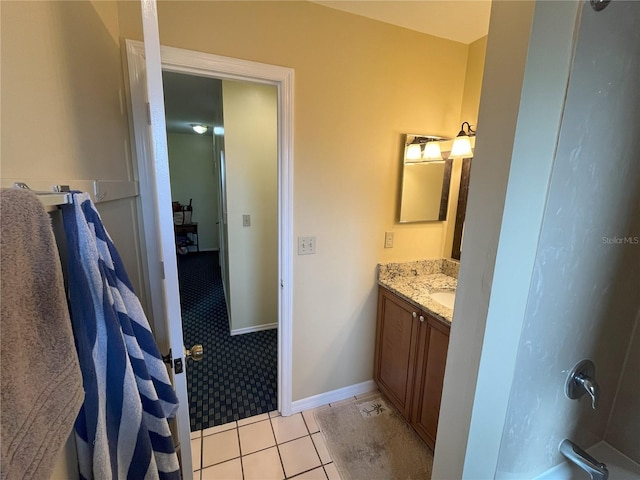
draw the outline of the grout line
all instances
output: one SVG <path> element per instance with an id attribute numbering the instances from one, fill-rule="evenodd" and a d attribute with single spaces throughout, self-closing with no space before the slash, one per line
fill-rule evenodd
<path id="1" fill-rule="evenodd" d="M 276 448 L 280 461 L 284 477 L 286 478 L 286 473 L 282 457 L 277 440 L 275 433 L 275 430 L 273 426 L 272 418 L 270 416 L 269 421 L 276 444 Z M 273 417 L 276 418 L 278 417 Z"/>
<path id="2" fill-rule="evenodd" d="M 322 466 L 324 465 L 321 457 L 319 454 L 317 447 L 314 442 L 312 437 L 311 434 L 309 436 L 311 440 L 311 442 L 313 446 L 317 456 L 320 462 L 320 466 Z M 326 472 L 325 473 L 326 475 Z"/>
<path id="3" fill-rule="evenodd" d="M 302 475 L 319 468 L 322 468 L 324 472 L 324 468 L 323 465 L 319 465 L 321 466 L 314 467 L 310 469 L 300 472 L 293 476 L 289 477 L 285 477 L 285 480 L 294 479 L 299 477 Z M 328 479 L 328 476 L 325 470 L 325 474 L 327 477 Z"/>
<path id="4" fill-rule="evenodd" d="M 238 443 L 240 457 L 242 457 L 243 456 L 241 443 L 240 441 L 239 432 L 239 428 L 236 424 L 236 429 L 235 427 L 236 432 L 236 436 Z"/>
<path id="5" fill-rule="evenodd" d="M 311 435 L 311 432 L 309 426 L 306 421 L 305 416 L 304 418 L 303 412 L 300 412 L 300 414 L 302 418 L 306 428 L 309 435 Z"/>
<path id="6" fill-rule="evenodd" d="M 236 426 L 238 433 L 238 437 L 240 453 L 240 462 L 242 479 L 246 478 L 245 477 L 244 470 L 244 462 L 243 460 L 244 456 L 242 453 L 242 448 L 240 443 L 239 434 L 239 427 L 236 421 Z"/>

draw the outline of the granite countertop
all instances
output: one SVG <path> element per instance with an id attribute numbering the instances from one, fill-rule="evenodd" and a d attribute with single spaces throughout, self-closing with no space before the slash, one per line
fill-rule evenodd
<path id="1" fill-rule="evenodd" d="M 382 264 L 378 265 L 378 284 L 386 288 L 419 308 L 429 312 L 437 318 L 450 324 L 453 314 L 453 310 L 438 302 L 431 297 L 432 292 L 455 291 L 457 287 L 457 279 L 459 267 L 459 262 L 448 259 L 428 259 L 418 261 Z"/>

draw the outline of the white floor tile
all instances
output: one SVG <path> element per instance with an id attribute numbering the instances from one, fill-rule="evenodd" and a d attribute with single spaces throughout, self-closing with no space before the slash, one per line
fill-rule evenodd
<path id="1" fill-rule="evenodd" d="M 327 477 L 323 468 L 324 467 L 319 467 L 312 470 L 293 477 L 293 479 L 298 480 L 327 480 Z"/>
<path id="2" fill-rule="evenodd" d="M 194 471 L 201 469 L 201 438 L 191 439 L 191 449 L 193 468 Z"/>
<path id="3" fill-rule="evenodd" d="M 275 411 L 269 412 L 269 417 L 271 418 L 275 417 L 280 416 L 280 412 L 276 410 L 273 410 Z"/>
<path id="4" fill-rule="evenodd" d="M 243 475 L 240 457 L 232 460 L 228 461 L 203 469 L 201 473 L 201 480 L 243 480 Z"/>
<path id="5" fill-rule="evenodd" d="M 330 463 L 332 464 L 324 465 L 324 467 L 326 472 L 329 480 L 341 480 L 341 478 L 337 468 L 336 469 L 335 463 Z"/>
<path id="6" fill-rule="evenodd" d="M 212 435 L 207 436 L 202 439 L 203 445 L 202 459 L 203 463 L 203 467 L 209 466 L 229 460 L 240 456 L 237 430 L 234 429 Z"/>
<path id="7" fill-rule="evenodd" d="M 278 446 L 284 467 L 284 470 L 287 477 L 293 476 L 306 471 L 321 466 L 320 461 L 310 436 L 307 436 L 279 445 Z"/>
<path id="8" fill-rule="evenodd" d="M 302 414 L 310 434 L 317 433 L 315 432 L 321 431 L 315 419 L 314 413 L 316 409 L 308 410 L 302 412 Z"/>
<path id="9" fill-rule="evenodd" d="M 239 430 L 240 443 L 242 455 L 246 455 L 269 447 L 275 446 L 276 442 L 273 433 L 270 422 L 268 420 L 240 427 Z"/>
<path id="10" fill-rule="evenodd" d="M 208 428 L 203 430 L 202 433 L 203 436 L 206 436 L 218 433 L 232 429 L 237 427 L 237 422 L 233 421 L 225 424 Z"/>
<path id="11" fill-rule="evenodd" d="M 328 450 L 322 433 L 320 432 L 311 435 L 314 444 L 320 457 L 321 461 L 323 465 L 332 462 L 330 454 Z"/>
<path id="12" fill-rule="evenodd" d="M 275 417 L 270 420 L 273 426 L 273 430 L 278 444 L 308 435 L 308 432 L 302 416 L 300 413 L 287 417 Z"/>
<path id="13" fill-rule="evenodd" d="M 252 454 L 243 456 L 242 459 L 244 471 L 244 480 L 283 480 L 284 474 L 278 451 L 276 447 L 272 447 Z"/>
<path id="14" fill-rule="evenodd" d="M 243 419 L 237 421 L 238 427 L 254 423 L 268 419 L 269 417 L 268 413 L 258 415 L 254 416 Z"/>

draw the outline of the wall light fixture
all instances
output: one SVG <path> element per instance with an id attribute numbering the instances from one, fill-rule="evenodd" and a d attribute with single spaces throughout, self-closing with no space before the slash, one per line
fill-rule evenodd
<path id="1" fill-rule="evenodd" d="M 473 130 L 468 122 L 463 122 L 460 131 L 454 140 L 449 158 L 473 158 L 473 153 L 470 137 L 475 136 L 475 131 Z M 467 126 L 467 130 L 465 132 L 465 125 Z"/>

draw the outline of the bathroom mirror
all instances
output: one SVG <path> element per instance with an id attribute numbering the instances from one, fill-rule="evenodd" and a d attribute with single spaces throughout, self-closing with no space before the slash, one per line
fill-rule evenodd
<path id="1" fill-rule="evenodd" d="M 435 221 L 446 221 L 452 166 L 452 159 L 442 160 L 439 143 L 446 139 L 429 135 L 406 134 L 402 159 L 402 178 L 399 223 L 405 223 Z"/>

